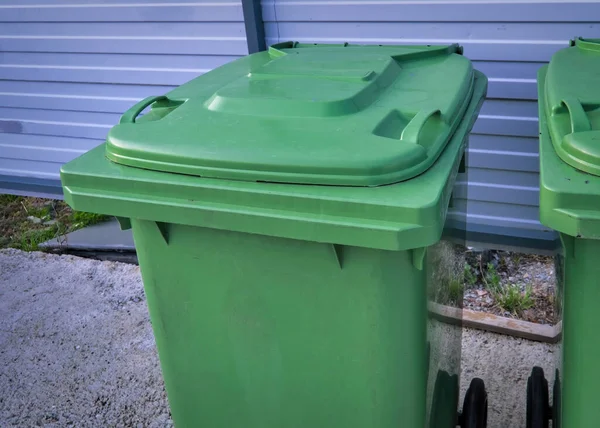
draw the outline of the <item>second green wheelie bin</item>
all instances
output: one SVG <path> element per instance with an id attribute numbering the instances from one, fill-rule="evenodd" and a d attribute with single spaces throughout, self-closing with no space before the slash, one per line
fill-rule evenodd
<path id="1" fill-rule="evenodd" d="M 298 427 L 423 428 L 428 417 L 440 428 L 456 426 L 457 382 L 449 395 L 438 393 L 431 417 L 426 410 L 427 354 L 426 248 L 440 240 L 451 194 L 468 135 L 485 96 L 487 81 L 456 46 L 370 46 L 297 44 L 289 42 L 240 59 L 212 71 L 164 95 L 149 98 L 132 107 L 107 136 L 106 143 L 64 166 L 61 173 L 66 201 L 76 209 L 118 216 L 123 227 L 132 228 L 173 420 L 179 427 L 266 428 Z M 440 417 L 444 405 L 452 410 Z"/>
<path id="2" fill-rule="evenodd" d="M 528 428 L 546 427 L 549 419 L 553 420 L 553 428 L 600 427 L 600 409 L 597 396 L 600 380 L 600 339 L 597 332 L 600 327 L 599 307 L 600 299 L 600 40 L 577 39 L 572 42 L 570 47 L 558 51 L 547 66 L 543 67 L 538 74 L 540 134 L 540 219 L 543 224 L 559 232 L 562 243 L 556 265 L 558 313 L 562 315 L 562 350 L 553 375 L 553 406 L 548 401 L 548 382 L 540 368 L 535 368 L 529 380 L 528 398 L 529 414 Z"/>

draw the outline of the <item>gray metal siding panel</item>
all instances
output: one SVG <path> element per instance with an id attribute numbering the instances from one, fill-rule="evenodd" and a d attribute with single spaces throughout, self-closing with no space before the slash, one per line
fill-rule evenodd
<path id="1" fill-rule="evenodd" d="M 220 1 L 202 2 L 186 0 L 175 2 L 151 0 L 79 0 L 75 2 L 64 0 L 13 0 L 0 5 L 0 178 L 0 191 L 44 195 L 57 194 L 50 190 L 58 185 L 60 166 L 102 142 L 107 132 L 125 110 L 146 96 L 162 94 L 197 76 L 246 54 L 247 49 L 241 1 Z"/>
<path id="2" fill-rule="evenodd" d="M 589 18 L 600 14 L 600 3 L 585 1 L 497 0 L 464 0 L 460 1 L 442 0 L 330 0 L 326 1 L 316 0 L 263 0 L 263 21 L 268 22 L 386 22 L 429 22 L 433 23 L 462 22 L 485 22 L 506 24 L 524 22 L 530 23 L 543 22 L 557 23 L 572 22 L 589 22 Z"/>
<path id="3" fill-rule="evenodd" d="M 76 4 L 72 1 L 61 0 L 55 1 L 51 0 L 33 1 L 13 0 L 12 4 L 6 4 L 0 5 L 0 22 L 147 22 L 243 22 L 243 14 L 241 8 L 241 2 L 220 0 L 207 2 L 197 1 L 177 1 L 173 2 L 162 0 L 104 0 L 100 2 L 96 0 L 78 0 Z"/>
<path id="4" fill-rule="evenodd" d="M 548 239 L 547 229 L 538 222 L 539 187 L 537 97 L 536 75 L 538 70 L 558 50 L 567 46 L 569 40 L 576 36 L 597 37 L 600 32 L 600 2 L 530 1 L 439 0 L 435 1 L 344 1 L 262 0 L 267 44 L 290 40 L 311 43 L 401 44 L 436 44 L 459 43 L 464 47 L 464 52 L 489 79 L 488 98 L 484 104 L 471 136 L 467 162 L 467 175 L 460 175 L 455 190 L 455 202 L 450 214 L 452 219 L 468 220 L 474 229 L 488 230 L 493 234 L 511 233 L 530 238 Z"/>

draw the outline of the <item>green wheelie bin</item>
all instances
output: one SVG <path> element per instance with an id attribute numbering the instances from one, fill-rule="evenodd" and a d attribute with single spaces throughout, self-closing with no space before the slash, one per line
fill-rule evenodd
<path id="1" fill-rule="evenodd" d="M 600 407 L 597 403 L 597 393 L 600 382 L 600 340 L 597 336 L 600 320 L 598 316 L 598 305 L 600 298 L 600 40 L 576 39 L 568 47 L 557 52 L 548 65 L 543 67 L 538 74 L 540 141 L 540 219 L 543 224 L 559 232 L 561 244 L 558 253 L 556 267 L 557 289 L 557 312 L 562 319 L 562 350 L 557 361 L 553 379 L 547 379 L 539 367 L 534 368 L 528 383 L 528 428 L 548 427 L 548 420 L 552 419 L 554 428 L 600 427 Z M 553 405 L 549 403 L 549 380 L 553 393 Z"/>
<path id="2" fill-rule="evenodd" d="M 428 373 L 426 249 L 440 240 L 451 195 L 468 136 L 485 96 L 488 80 L 473 68 L 459 46 L 370 46 L 302 44 L 287 42 L 231 62 L 161 96 L 147 98 L 128 110 L 108 135 L 105 143 L 64 166 L 61 173 L 66 201 L 75 209 L 112 215 L 132 229 L 173 420 L 180 427 L 264 428 L 301 427 L 412 428 L 425 426 L 452 427 L 457 425 L 458 375 L 439 371 L 436 383 Z M 468 427 L 480 427 L 483 398 L 473 393 L 459 422 Z M 460 355 L 460 343 L 450 351 Z M 428 384 L 439 386 L 428 393 Z"/>

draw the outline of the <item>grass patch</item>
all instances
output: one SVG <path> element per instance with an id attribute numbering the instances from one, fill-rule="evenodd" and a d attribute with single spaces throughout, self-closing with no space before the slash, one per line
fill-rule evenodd
<path id="1" fill-rule="evenodd" d="M 35 251 L 39 250 L 39 244 L 61 236 L 67 233 L 66 228 L 61 224 L 57 224 L 41 229 L 35 229 L 24 232 L 21 236 L 20 242 L 16 243 L 12 247 L 27 251 Z"/>
<path id="2" fill-rule="evenodd" d="M 532 308 L 534 304 L 534 299 L 532 295 L 532 289 L 530 285 L 526 286 L 524 292 L 519 285 L 511 284 L 501 287 L 502 288 L 493 294 L 497 305 L 504 310 L 514 315 L 521 315 L 523 311 Z"/>
<path id="3" fill-rule="evenodd" d="M 464 253 L 451 243 L 445 241 L 441 241 L 428 249 L 426 266 L 428 270 L 428 291 L 429 299 L 437 303 L 457 307 L 462 307 L 465 285 L 465 279 L 466 271 L 468 267 L 465 263 Z"/>
<path id="4" fill-rule="evenodd" d="M 500 275 L 495 267 L 492 263 L 488 263 L 485 272 L 483 276 L 486 288 L 492 295 L 497 306 L 503 310 L 517 316 L 522 315 L 523 311 L 532 308 L 535 302 L 534 300 L 531 286 L 522 287 L 514 284 L 502 284 Z"/>
<path id="5" fill-rule="evenodd" d="M 501 287 L 501 279 L 496 269 L 492 263 L 488 263 L 486 267 L 486 271 L 483 277 L 486 285 L 489 290 L 494 293 L 499 292 Z"/>
<path id="6" fill-rule="evenodd" d="M 465 284 L 470 287 L 476 286 L 477 282 L 477 276 L 476 272 L 474 272 L 473 268 L 466 262 L 465 261 L 464 272 L 463 272 Z"/>
<path id="7" fill-rule="evenodd" d="M 11 203 L 19 199 L 21 197 L 14 195 L 10 195 L 0 194 L 0 206 Z"/>
<path id="8" fill-rule="evenodd" d="M 104 215 L 91 213 L 75 211 L 72 216 L 73 222 L 74 222 L 74 226 L 79 228 L 88 226 L 100 223 L 106 221 L 109 217 Z"/>
<path id="9" fill-rule="evenodd" d="M 32 198 L 10 195 L 0 195 L 0 248 L 10 247 L 28 251 L 35 251 L 40 249 L 39 244 L 54 238 L 59 238 L 72 231 L 105 221 L 110 217 L 101 215 L 74 211 L 62 201 L 44 199 L 40 198 Z"/>

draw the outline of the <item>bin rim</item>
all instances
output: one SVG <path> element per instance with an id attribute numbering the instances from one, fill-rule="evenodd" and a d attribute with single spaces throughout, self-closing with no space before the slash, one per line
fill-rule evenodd
<path id="1" fill-rule="evenodd" d="M 575 238 L 600 239 L 600 177 L 585 172 L 565 162 L 556 152 L 548 124 L 548 118 L 546 92 L 548 65 L 544 65 L 538 72 L 539 145 L 540 173 L 540 198 L 539 217 L 542 224 L 558 232 Z"/>
<path id="2" fill-rule="evenodd" d="M 104 156 L 105 147 L 101 145 L 62 167 L 61 176 L 65 199 L 74 209 L 105 214 L 127 219 L 131 218 L 265 235 L 277 237 L 388 250 L 401 250 L 421 248 L 434 244 L 441 238 L 450 200 L 468 137 L 483 102 L 487 88 L 487 77 L 475 71 L 474 94 L 461 123 L 444 151 L 433 166 L 417 177 L 401 183 L 377 187 L 350 187 L 277 184 L 203 178 L 127 167 L 113 163 Z"/>

